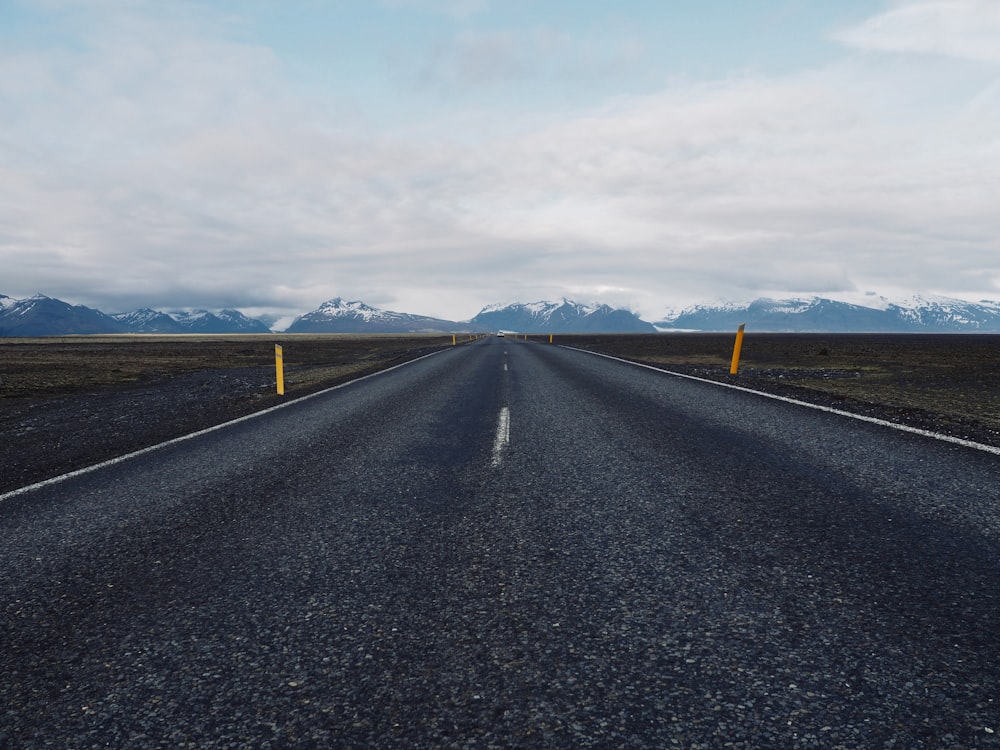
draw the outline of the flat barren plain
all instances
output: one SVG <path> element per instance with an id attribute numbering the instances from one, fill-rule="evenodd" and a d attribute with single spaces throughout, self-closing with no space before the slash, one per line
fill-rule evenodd
<path id="1" fill-rule="evenodd" d="M 451 336 L 417 335 L 273 335 L 227 336 L 104 336 L 0 339 L 0 493 L 200 429 L 451 346 Z M 1000 446 L 1000 335 L 760 334 L 746 333 L 738 375 L 729 375 L 734 338 L 733 334 L 670 333 L 646 335 L 555 335 L 554 343 L 599 352 L 677 372 L 730 383 L 985 443 Z M 274 344 L 283 346 L 286 394 L 282 399 L 275 393 Z M 530 336 L 520 345 L 548 345 L 548 336 Z M 459 345 L 470 339 L 459 334 Z"/>
<path id="2" fill-rule="evenodd" d="M 252 413 L 284 401 L 397 365 L 452 344 L 451 335 L 302 335 L 170 336 L 146 335 L 138 336 L 91 336 L 0 339 L 0 493 Z M 275 344 L 283 346 L 285 397 L 276 394 Z"/>
<path id="3" fill-rule="evenodd" d="M 737 376 L 729 374 L 735 340 L 735 334 L 669 333 L 656 335 L 567 337 L 564 343 L 677 372 L 715 380 L 993 445 L 1000 446 L 1000 335 L 938 334 L 755 334 L 748 331 L 743 342 Z"/>

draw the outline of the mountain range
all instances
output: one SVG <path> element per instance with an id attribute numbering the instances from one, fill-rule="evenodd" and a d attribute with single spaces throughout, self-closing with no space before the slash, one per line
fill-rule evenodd
<path id="1" fill-rule="evenodd" d="M 485 307 L 470 320 L 458 322 L 376 308 L 361 302 L 335 298 L 296 318 L 285 331 L 289 333 L 438 333 L 508 331 L 527 333 L 650 333 L 658 331 L 732 331 L 743 322 L 751 332 L 784 332 L 1000 333 L 1000 303 L 991 301 L 971 302 L 943 297 L 913 297 L 899 301 L 868 294 L 862 304 L 817 297 L 778 299 L 760 298 L 745 304 L 696 305 L 668 314 L 655 323 L 646 322 L 631 312 L 601 304 L 585 305 L 564 298 L 553 302 L 498 304 Z M 146 308 L 112 315 L 38 294 L 20 301 L 0 294 L 0 337 L 130 333 L 269 333 L 268 324 L 232 309 L 164 312 Z"/>
<path id="2" fill-rule="evenodd" d="M 1000 333 L 1000 303 L 989 301 L 975 303 L 945 297 L 917 296 L 893 301 L 883 297 L 871 295 L 861 304 L 816 297 L 781 299 L 760 298 L 746 304 L 726 304 L 689 307 L 656 323 L 658 330 L 732 331 L 745 322 L 747 330 L 774 332 L 809 332 L 968 333 Z"/>
<path id="3" fill-rule="evenodd" d="M 125 325 L 131 332 L 150 333 L 269 333 L 270 329 L 264 322 L 248 317 L 235 309 L 224 309 L 213 313 L 205 310 L 181 311 L 166 313 L 146 308 L 132 312 L 112 315 L 114 319 Z"/>
<path id="4" fill-rule="evenodd" d="M 503 305 L 489 305 L 471 319 L 471 323 L 486 330 L 506 330 L 525 333 L 652 333 L 657 331 L 653 324 L 641 320 L 635 314 L 623 309 L 615 309 L 605 304 L 585 305 L 562 298 L 555 302 L 518 303 Z"/>
<path id="5" fill-rule="evenodd" d="M 611 333 L 655 332 L 655 328 L 632 313 L 605 305 L 584 305 L 564 299 L 554 302 L 488 306 L 470 320 L 458 322 L 376 308 L 361 302 L 336 298 L 296 318 L 285 331 L 289 333 L 435 333 L 509 331 L 528 333 Z M 94 309 L 68 303 L 39 294 L 20 301 L 0 294 L 0 337 L 132 333 L 266 333 L 270 330 L 264 322 L 250 318 L 236 310 L 181 312 L 163 312 L 146 308 L 127 313 L 109 315 Z"/>
<path id="6" fill-rule="evenodd" d="M 429 317 L 378 309 L 359 301 L 346 301 L 338 297 L 323 304 L 315 310 L 297 317 L 285 331 L 289 333 L 355 333 L 359 332 L 380 333 L 406 333 L 453 332 L 461 325 L 454 322 Z"/>
<path id="7" fill-rule="evenodd" d="M 346 301 L 341 298 L 336 298 L 299 317 L 285 330 L 290 333 L 334 333 L 357 332 L 387 333 L 450 332 L 460 331 L 487 332 L 503 330 L 524 333 L 619 333 L 656 332 L 655 327 L 630 312 L 605 305 L 585 305 L 565 299 L 554 302 L 519 303 L 490 305 L 469 320 L 459 322 L 378 309 L 359 301 Z"/>
<path id="8" fill-rule="evenodd" d="M 40 294 L 24 299 L 16 300 L 0 294 L 0 337 L 19 337 L 92 334 L 150 333 L 267 333 L 271 330 L 262 322 L 249 318 L 239 311 L 226 309 L 214 313 L 202 310 L 165 313 L 148 309 L 141 309 L 130 313 L 110 315 L 81 305 L 75 305 Z"/>

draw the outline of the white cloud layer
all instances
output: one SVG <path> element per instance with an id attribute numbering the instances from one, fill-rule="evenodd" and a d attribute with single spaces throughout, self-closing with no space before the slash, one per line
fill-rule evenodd
<path id="1" fill-rule="evenodd" d="M 926 53 L 1000 64 L 1000 4 L 994 0 L 929 0 L 921 2 L 903 3 L 897 7 L 871 18 L 859 26 L 838 35 L 839 40 L 862 49 L 908 53 Z"/>
<path id="2" fill-rule="evenodd" d="M 996 3 L 954 1 L 900 4 L 837 36 L 854 49 L 945 54 L 965 61 L 951 66 L 920 56 L 891 64 L 878 55 L 846 53 L 840 62 L 779 77 L 743 73 L 711 81 L 674 79 L 656 91 L 560 112 L 445 110 L 433 121 L 364 127 L 350 105 L 297 93 L 274 50 L 234 34 L 238 22 L 194 4 L 69 4 L 54 14 L 73 43 L 0 45 L 0 292 L 18 297 L 38 291 L 115 312 L 142 306 L 226 306 L 301 313 L 338 294 L 380 306 L 455 319 L 471 318 L 484 304 L 564 295 L 628 306 L 652 320 L 667 308 L 705 299 L 787 293 L 901 289 L 976 297 L 1000 295 L 1000 89 L 990 50 L 1000 50 Z M 592 42 L 564 35 L 545 39 L 531 31 L 469 34 L 441 54 L 433 75 L 474 89 L 499 76 L 514 81 L 543 58 L 551 70 L 580 70 Z M 478 3 L 439 3 L 437 10 L 473 12 L 487 7 Z M 481 134 L 472 139 L 456 123 Z"/>

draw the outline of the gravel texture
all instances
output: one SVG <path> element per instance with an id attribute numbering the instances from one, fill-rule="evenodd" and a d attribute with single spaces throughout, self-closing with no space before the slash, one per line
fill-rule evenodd
<path id="1" fill-rule="evenodd" d="M 921 336 L 762 334 L 747 336 L 740 375 L 729 376 L 727 357 L 732 337 L 718 334 L 685 334 L 669 336 L 561 336 L 566 345 L 587 348 L 681 373 L 716 380 L 1000 447 L 1000 336 Z M 198 358 L 216 357 L 197 350 L 182 360 L 170 349 L 138 356 L 139 372 L 122 374 L 141 379 L 87 387 L 74 364 L 81 343 L 74 341 L 46 368 L 69 373 L 50 394 L 21 386 L 22 396 L 0 398 L 0 432 L 6 445 L 0 453 L 0 493 L 247 414 L 282 401 L 274 392 L 274 365 L 227 367 L 226 360 L 262 359 L 238 339 L 227 343 L 219 362 L 198 368 Z M 433 341 L 416 339 L 408 344 L 392 339 L 363 346 L 344 336 L 335 355 L 322 339 L 295 341 L 288 349 L 306 363 L 289 369 L 289 399 L 434 351 Z M 93 354 L 98 363 L 108 362 L 124 345 L 112 341 Z M 0 375 L 14 363 L 18 348 L 0 348 Z M 271 343 L 263 347 L 267 361 Z"/>
<path id="2" fill-rule="evenodd" d="M 444 353 L 394 373 L 122 465 L 5 501 L 2 512 L 0 747 L 90 747 L 803 748 L 997 748 L 999 680 L 995 654 L 1000 626 L 1000 518 L 996 509 L 996 457 L 556 348 L 492 342 Z M 502 406 L 510 410 L 511 445 L 492 463 L 496 417 Z"/>
<path id="3" fill-rule="evenodd" d="M 438 348 L 416 338 L 403 350 L 375 342 L 373 352 L 348 350 L 331 362 L 329 353 L 320 364 L 286 365 L 286 396 L 276 395 L 274 365 L 227 367 L 225 353 L 210 367 L 179 359 L 174 352 L 156 353 L 162 360 L 150 365 L 150 355 L 139 353 L 139 366 L 149 368 L 116 383 L 89 385 L 60 379 L 51 393 L 21 386 L 24 395 L 0 398 L 0 431 L 5 446 L 0 453 L 0 492 L 7 491 L 203 429 L 424 355 Z M 55 369 L 71 369 L 76 354 L 72 348 L 57 355 Z M 120 344 L 108 351 L 131 351 L 140 347 Z M 81 368 L 86 374 L 98 368 L 104 353 L 96 365 L 87 363 Z M 298 356 L 307 345 L 298 341 L 290 350 Z M 17 349 L 2 351 L 12 361 L 18 353 Z M 212 354 L 198 354 L 203 360 Z"/>
<path id="4" fill-rule="evenodd" d="M 589 336 L 567 337 L 565 343 L 682 373 L 735 384 L 825 406 L 1000 447 L 1000 335 L 793 334 L 748 333 L 744 341 L 738 376 L 729 375 L 734 337 L 727 334 L 682 334 L 647 336 Z"/>

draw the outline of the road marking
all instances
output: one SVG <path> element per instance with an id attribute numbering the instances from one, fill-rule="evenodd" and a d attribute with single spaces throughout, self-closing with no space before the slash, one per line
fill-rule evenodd
<path id="1" fill-rule="evenodd" d="M 505 361 L 504 366 L 504 371 L 507 372 L 508 370 L 508 365 Z"/>
<path id="2" fill-rule="evenodd" d="M 969 440 L 864 415 L 802 401 L 749 388 L 668 370 L 646 364 L 631 361 L 601 353 L 564 345 L 561 347 L 674 376 L 699 382 L 752 394 L 775 400 L 869 423 L 954 444 L 995 455 L 1000 455 L 1000 447 L 993 446 Z"/>
<path id="3" fill-rule="evenodd" d="M 495 469 L 500 466 L 502 462 L 503 451 L 509 445 L 510 437 L 510 414 L 509 407 L 504 406 L 499 413 L 492 457 L 492 465 Z"/>
<path id="4" fill-rule="evenodd" d="M 17 496 L 99 470 L 163 448 L 187 441 L 276 411 L 389 372 L 452 349 L 448 348 L 432 352 L 417 358 L 314 393 L 310 394 L 207 428 L 191 433 L 108 460 L 0 494 L 0 503 Z"/>

